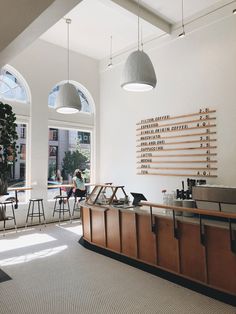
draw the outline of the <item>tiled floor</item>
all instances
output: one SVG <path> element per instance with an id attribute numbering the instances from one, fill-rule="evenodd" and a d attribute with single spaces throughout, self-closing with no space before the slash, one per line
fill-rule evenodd
<path id="1" fill-rule="evenodd" d="M 78 220 L 71 223 L 49 225 L 41 231 L 37 228 L 20 229 L 17 233 L 13 232 L 8 232 L 4 238 L 0 232 L 0 268 L 11 276 L 12 280 L 0 283 L 0 314 L 32 314 L 36 313 L 49 314 L 99 313 L 103 314 L 122 313 L 142 313 L 214 314 L 236 314 L 236 309 L 230 306 L 214 300 L 129 266 L 87 250 L 77 243 L 81 235 L 81 225 Z"/>

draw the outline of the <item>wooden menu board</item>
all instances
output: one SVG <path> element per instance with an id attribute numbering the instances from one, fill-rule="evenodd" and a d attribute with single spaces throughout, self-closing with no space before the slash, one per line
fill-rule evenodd
<path id="1" fill-rule="evenodd" d="M 168 115 L 141 120 L 137 125 L 137 170 L 139 175 L 183 176 L 192 177 L 217 177 L 217 155 L 216 151 L 217 147 L 216 130 L 216 110 L 212 110 L 208 108 L 204 108 L 194 113 L 174 116 Z"/>

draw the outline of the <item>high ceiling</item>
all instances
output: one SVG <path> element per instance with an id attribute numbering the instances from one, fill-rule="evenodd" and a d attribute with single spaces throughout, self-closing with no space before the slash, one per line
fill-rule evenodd
<path id="1" fill-rule="evenodd" d="M 113 53 L 124 51 L 137 43 L 137 17 L 134 12 L 128 11 L 121 3 L 134 2 L 136 10 L 137 1 L 129 0 L 121 0 L 117 1 L 107 0 L 83 0 L 65 16 L 72 19 L 72 23 L 70 26 L 70 49 L 77 52 L 84 54 L 99 60 L 109 56 L 110 46 L 110 37 L 112 34 L 113 40 Z M 182 0 L 140 0 L 141 6 L 147 9 L 159 17 L 163 18 L 166 22 L 171 24 L 172 26 L 181 22 L 181 6 Z M 184 19 L 188 19 L 208 11 L 213 8 L 219 7 L 223 4 L 227 3 L 227 0 L 184 0 Z M 49 42 L 67 48 L 67 26 L 64 19 L 61 19 L 39 38 Z M 141 20 L 142 30 L 142 34 L 144 41 L 150 38 L 158 37 L 166 32 L 146 21 Z M 233 1 L 228 0 L 228 3 Z"/>

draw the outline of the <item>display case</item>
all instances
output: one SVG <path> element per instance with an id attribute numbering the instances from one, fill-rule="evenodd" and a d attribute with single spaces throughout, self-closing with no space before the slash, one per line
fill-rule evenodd
<path id="1" fill-rule="evenodd" d="M 128 195 L 126 193 L 124 189 L 124 186 L 115 186 L 111 184 L 106 184 L 102 185 L 95 185 L 91 193 L 87 196 L 86 203 L 90 205 L 121 205 L 129 203 Z"/>

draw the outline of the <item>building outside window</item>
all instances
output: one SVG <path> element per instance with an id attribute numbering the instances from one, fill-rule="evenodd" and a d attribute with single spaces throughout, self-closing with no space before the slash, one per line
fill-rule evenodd
<path id="1" fill-rule="evenodd" d="M 25 161 L 26 159 L 26 144 L 20 144 L 20 159 Z"/>
<path id="2" fill-rule="evenodd" d="M 20 124 L 20 138 L 25 139 L 26 137 L 26 129 L 24 128 L 26 128 L 25 124 Z"/>
<path id="3" fill-rule="evenodd" d="M 58 129 L 56 129 L 50 128 L 49 131 L 49 141 L 58 141 Z"/>

